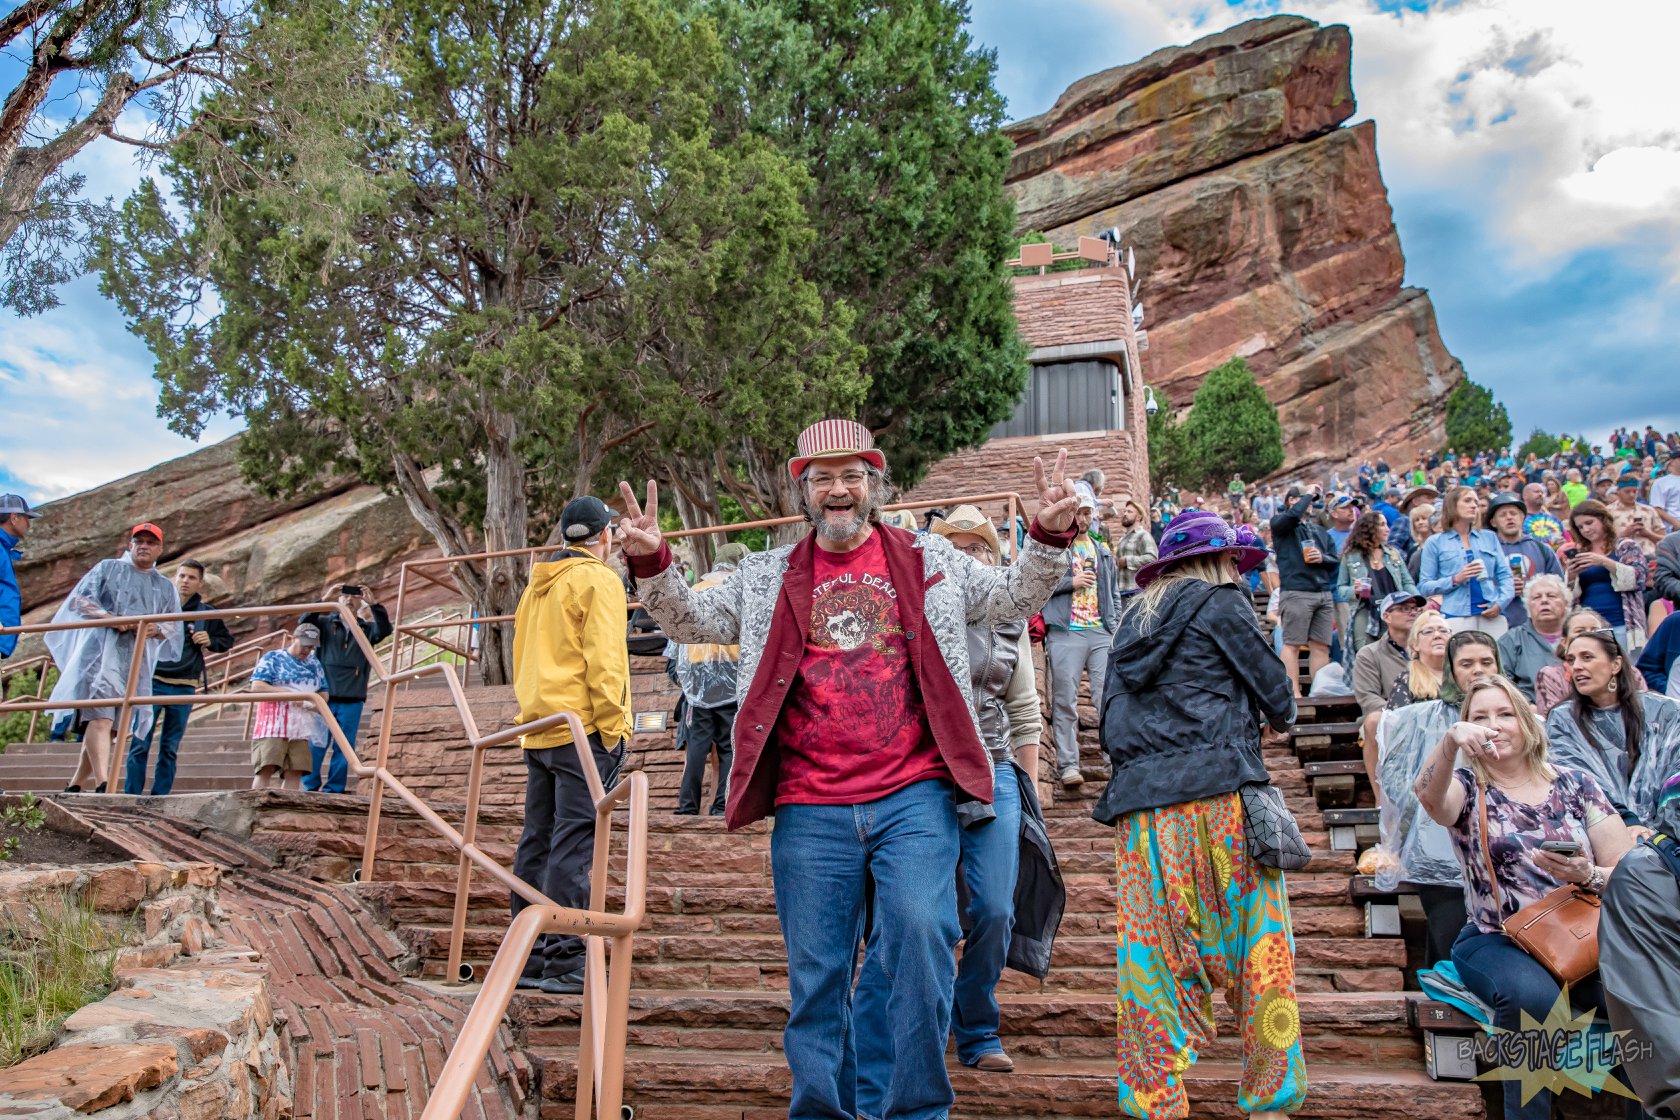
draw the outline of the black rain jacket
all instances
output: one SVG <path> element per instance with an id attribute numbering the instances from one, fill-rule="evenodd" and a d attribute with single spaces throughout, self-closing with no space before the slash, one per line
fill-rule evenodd
<path id="1" fill-rule="evenodd" d="M 1092 816 L 1109 825 L 1126 813 L 1187 802 L 1236 791 L 1246 783 L 1267 781 L 1260 740 L 1262 722 L 1285 727 L 1295 718 L 1295 702 L 1283 664 L 1261 632 L 1247 588 L 1188 579 L 1178 581 L 1166 592 L 1150 633 L 1139 633 L 1137 596 L 1122 617 L 1111 651 L 1100 722 L 1101 740 L 1112 767 L 1112 776 Z"/>

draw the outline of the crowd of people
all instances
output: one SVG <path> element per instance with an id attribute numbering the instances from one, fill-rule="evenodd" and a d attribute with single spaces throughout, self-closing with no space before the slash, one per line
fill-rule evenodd
<path id="1" fill-rule="evenodd" d="M 1093 816 L 1116 830 L 1118 1100 L 1132 1117 L 1186 1117 L 1185 1077 L 1213 1036 L 1212 992 L 1222 990 L 1238 1019 L 1243 1069 L 1236 1106 L 1255 1117 L 1298 1110 L 1307 1093 L 1286 875 L 1309 857 L 1262 756 L 1294 724 L 1304 655 L 1312 694 L 1350 695 L 1362 710 L 1363 757 L 1382 820 L 1366 869 L 1423 904 L 1427 964 L 1462 983 L 1498 1028 L 1543 1019 L 1561 992 L 1653 1046 L 1624 1070 L 1653 1116 L 1680 1116 L 1680 1018 L 1651 993 L 1680 991 L 1680 843 L 1680 623 L 1680 439 L 1617 432 L 1610 449 L 1568 447 L 1555 456 L 1422 454 L 1408 471 L 1377 460 L 1344 477 L 1251 486 L 1236 478 L 1212 504 L 1107 494 L 1100 470 L 1075 479 L 1037 462 L 1037 515 L 1001 527 L 975 506 L 933 511 L 924 522 L 888 513 L 888 462 L 861 424 L 828 419 L 803 432 L 787 467 L 810 530 L 795 543 L 758 552 L 726 544 L 697 580 L 660 530 L 657 485 L 621 486 L 622 512 L 588 496 L 564 507 L 559 551 L 534 566 L 514 622 L 514 685 L 522 722 L 575 712 L 587 742 L 581 752 L 566 722 L 523 740 L 527 801 L 514 872 L 562 906 L 587 904 L 595 818 L 584 759 L 609 786 L 624 765 L 632 723 L 626 620 L 632 594 L 662 634 L 685 764 L 676 812 L 722 814 L 730 830 L 770 817 L 774 901 L 789 960 L 790 1117 L 939 1120 L 954 1103 L 944 1055 L 952 1036 L 960 1064 L 1003 1076 L 1012 1070 L 995 992 L 1004 968 L 1046 976 L 1066 897 L 1031 770 L 1042 729 L 1032 643 L 1043 642 L 1057 782 L 1070 789 L 1101 776 Z M 254 690 L 321 692 L 352 743 L 368 681 L 359 639 L 332 613 L 302 619 L 252 674 Z M 171 582 L 155 570 L 163 533 L 141 523 L 121 559 L 101 561 L 65 600 L 59 619 L 203 610 L 201 566 L 183 562 Z M 261 704 L 252 756 L 256 783 L 342 790 L 344 770 L 304 704 Z M 1603 968 L 1571 973 L 1518 934 L 1566 895 L 1602 906 Z M 128 666 L 133 630 L 62 630 L 51 649 L 63 672 L 54 698 L 110 698 L 108 665 Z M 192 690 L 228 633 L 209 621 L 161 626 L 143 638 L 153 691 Z M 166 792 L 184 707 L 135 710 L 124 789 L 141 792 L 155 721 L 163 726 L 153 793 Z M 535 947 L 519 985 L 555 994 L 582 990 L 583 943 L 551 934 Z M 73 787 L 108 788 L 112 710 L 78 710 L 83 757 Z M 1081 768 L 1077 707 L 1083 682 L 1096 709 L 1106 775 Z M 390 632 L 389 617 L 354 584 L 335 588 L 370 643 Z M 19 498 L 0 497 L 0 542 L 10 554 L 35 514 Z M 1552 1100 L 1509 1085 L 1506 1117 L 1549 1117 Z"/>

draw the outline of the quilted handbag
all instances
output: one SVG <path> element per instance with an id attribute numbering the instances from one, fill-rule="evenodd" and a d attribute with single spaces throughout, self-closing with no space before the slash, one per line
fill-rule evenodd
<path id="1" fill-rule="evenodd" d="M 1239 790 L 1243 806 L 1245 843 L 1251 858 L 1262 865 L 1282 870 L 1299 870 L 1306 866 L 1312 857 L 1293 815 L 1288 808 L 1280 791 L 1268 782 L 1251 782 L 1242 786 Z"/>
<path id="2" fill-rule="evenodd" d="M 1569 884 L 1556 888 L 1538 900 L 1520 908 L 1502 923 L 1505 934 L 1551 973 L 1561 984 L 1577 984 L 1598 971 L 1598 929 L 1600 913 L 1600 898 L 1578 886 Z M 1486 788 L 1478 788 L 1480 838 L 1485 868 L 1490 878 L 1496 913 L 1502 913 L 1497 874 L 1489 855 L 1486 802 Z"/>

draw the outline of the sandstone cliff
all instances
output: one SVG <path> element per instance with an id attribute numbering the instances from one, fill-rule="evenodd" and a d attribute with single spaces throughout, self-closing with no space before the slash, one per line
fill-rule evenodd
<path id="1" fill-rule="evenodd" d="M 204 561 L 214 600 L 226 605 L 310 601 L 334 582 L 359 581 L 393 595 L 400 561 L 437 553 L 399 498 L 345 479 L 289 499 L 266 499 L 240 479 L 234 438 L 48 505 L 26 541 L 18 575 L 28 621 L 48 618 L 82 574 L 98 559 L 122 553 L 130 526 L 149 520 L 165 532 L 165 568 L 187 555 Z"/>
<path id="2" fill-rule="evenodd" d="M 1177 408 L 1187 406 L 1206 371 L 1235 355 L 1245 356 L 1280 410 L 1286 444 L 1286 470 L 1389 451 L 1406 458 L 1421 444 L 1440 442 L 1443 398 L 1463 372 L 1441 341 L 1427 294 L 1404 286 L 1404 262 L 1377 160 L 1374 122 L 1341 128 L 1356 111 L 1350 72 L 1351 38 L 1346 28 L 1281 16 L 1254 21 L 1073 83 L 1048 112 L 1008 128 L 1017 148 L 1009 175 L 1021 230 L 1041 230 L 1063 245 L 1114 227 L 1135 251 L 1150 348 L 1143 358 L 1146 380 Z"/>

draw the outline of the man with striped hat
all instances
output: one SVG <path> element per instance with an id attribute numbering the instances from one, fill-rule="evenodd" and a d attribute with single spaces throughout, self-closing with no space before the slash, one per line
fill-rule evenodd
<path id="1" fill-rule="evenodd" d="M 788 468 L 812 531 L 797 543 L 746 557 L 728 582 L 697 592 L 680 579 L 658 525 L 657 484 L 648 482 L 646 506 L 621 482 L 627 516 L 621 524 L 623 549 L 647 609 L 673 641 L 739 645 L 738 702 L 725 823 L 733 830 L 773 814 L 772 867 L 778 916 L 787 948 L 791 1004 L 784 1049 L 793 1077 L 791 1119 L 856 1115 L 856 1034 L 865 1030 L 891 1037 L 889 1069 L 870 1069 L 871 1083 L 887 1087 L 880 1120 L 940 1120 L 954 1100 L 944 1063 L 956 970 L 958 802 L 991 800 L 993 770 L 969 702 L 967 625 L 995 625 L 1032 616 L 1046 603 L 1063 570 L 1079 498 L 1059 453 L 1052 483 L 1041 460 L 1034 464 L 1041 506 L 1015 566 L 988 568 L 955 550 L 942 535 L 910 533 L 881 520 L 888 491 L 885 457 L 862 424 L 827 419 L 805 430 Z M 874 883 L 874 932 L 892 987 L 883 1022 L 852 1023 L 851 992 L 856 952 L 864 934 L 865 890 Z"/>

